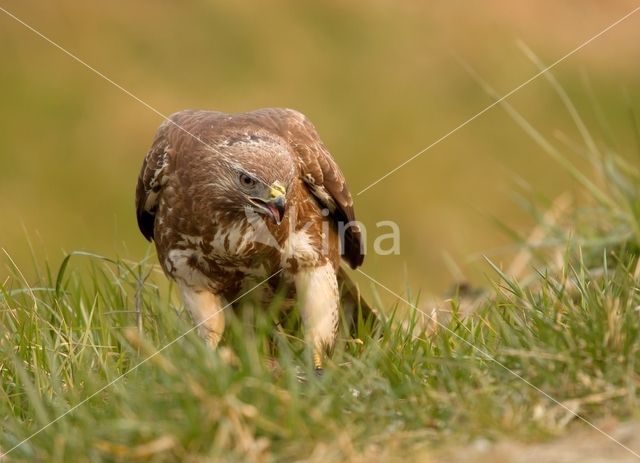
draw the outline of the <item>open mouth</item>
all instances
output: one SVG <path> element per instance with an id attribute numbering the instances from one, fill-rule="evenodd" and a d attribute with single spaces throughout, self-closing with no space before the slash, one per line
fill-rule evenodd
<path id="1" fill-rule="evenodd" d="M 285 201 L 284 197 L 280 197 L 267 201 L 257 198 L 251 197 L 251 202 L 257 207 L 258 211 L 263 213 L 269 216 L 274 220 L 276 224 L 280 224 L 284 215 L 285 211 Z"/>

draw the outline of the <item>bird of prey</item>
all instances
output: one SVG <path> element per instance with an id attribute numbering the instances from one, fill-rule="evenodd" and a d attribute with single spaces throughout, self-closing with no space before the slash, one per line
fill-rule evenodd
<path id="1" fill-rule="evenodd" d="M 321 370 L 325 354 L 334 344 L 338 327 L 340 288 L 344 283 L 353 296 L 353 286 L 341 266 L 341 258 L 352 268 L 361 266 L 364 256 L 361 231 L 355 219 L 353 201 L 342 173 L 310 121 L 302 113 L 289 109 L 269 108 L 236 114 L 199 110 L 186 110 L 173 114 L 159 128 L 141 168 L 136 191 L 137 222 L 143 235 L 154 242 L 160 263 L 166 275 L 177 283 L 185 305 L 202 337 L 214 348 L 218 343 L 225 327 L 225 308 L 254 284 L 271 276 L 262 297 L 268 300 L 282 284 L 288 285 L 299 309 L 306 343 L 311 349 L 314 368 Z"/>

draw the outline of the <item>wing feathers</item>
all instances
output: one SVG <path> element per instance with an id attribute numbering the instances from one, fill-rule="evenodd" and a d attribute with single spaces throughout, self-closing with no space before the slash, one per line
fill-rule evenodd
<path id="1" fill-rule="evenodd" d="M 245 131 L 251 127 L 267 130 L 284 139 L 292 148 L 297 158 L 301 176 L 311 193 L 321 205 L 329 210 L 331 216 L 340 229 L 344 229 L 343 256 L 353 269 L 362 264 L 364 256 L 361 246 L 361 231 L 355 220 L 353 201 L 342 172 L 321 140 L 314 126 L 302 113 L 288 109 L 270 108 L 236 115 L 205 111 L 182 111 L 171 116 L 170 120 L 162 124 L 157 133 L 151 148 L 144 161 L 138 180 L 136 192 L 137 219 L 140 230 L 147 239 L 153 239 L 155 215 L 162 189 L 169 173 L 172 155 L 180 151 L 195 149 L 198 145 L 227 133 Z"/>
<path id="2" fill-rule="evenodd" d="M 160 129 L 149 152 L 144 160 L 138 180 L 136 191 L 136 206 L 137 220 L 139 228 L 147 240 L 152 240 L 154 236 L 155 214 L 158 206 L 160 193 L 167 180 L 169 161 L 171 151 L 168 147 L 162 129 Z"/>
<path id="3" fill-rule="evenodd" d="M 289 142 L 298 156 L 302 177 L 311 192 L 323 206 L 327 207 L 337 224 L 344 229 L 343 256 L 353 269 L 363 264 L 364 255 L 361 245 L 361 231 L 355 220 L 353 201 L 342 172 L 321 140 L 314 126 L 303 114 L 293 110 L 273 110 L 279 111 L 287 122 L 287 137 Z"/>

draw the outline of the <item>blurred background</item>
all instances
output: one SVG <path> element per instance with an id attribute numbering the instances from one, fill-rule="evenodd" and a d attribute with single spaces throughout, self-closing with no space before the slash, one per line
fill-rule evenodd
<path id="1" fill-rule="evenodd" d="M 187 108 L 209 108 L 233 113 L 268 106 L 292 107 L 307 114 L 344 171 L 354 195 L 494 101 L 460 64 L 470 65 L 502 95 L 510 91 L 539 71 L 517 44 L 522 41 L 549 65 L 638 6 L 634 1 L 553 1 L 515 2 L 470 0 L 463 2 L 374 1 L 174 2 L 164 0 L 95 2 L 22 0 L 1 2 L 5 8 L 164 114 Z M 133 200 L 137 174 L 161 117 L 0 11 L 0 134 L 0 244 L 28 277 L 34 258 L 56 268 L 67 251 L 81 250 L 139 260 L 149 248 L 136 226 Z M 375 186 L 355 197 L 357 216 L 367 227 L 370 251 L 379 220 L 395 220 L 401 229 L 401 253 L 397 256 L 368 256 L 363 269 L 399 293 L 409 287 L 428 293 L 442 293 L 457 277 L 447 262 L 454 261 L 468 278 L 483 283 L 483 254 L 498 262 L 507 261 L 516 249 L 498 222 L 524 233 L 534 224 L 519 197 L 550 199 L 577 188 L 571 178 L 526 135 L 501 108 L 496 106 Z M 640 16 L 638 12 L 557 66 L 553 71 L 575 103 L 598 143 L 634 157 L 639 154 L 637 110 L 640 102 Z M 578 131 L 550 85 L 541 77 L 520 90 L 508 100 L 574 161 L 581 162 L 568 146 L 579 143 Z M 9 273 L 1 266 L 0 281 Z"/>

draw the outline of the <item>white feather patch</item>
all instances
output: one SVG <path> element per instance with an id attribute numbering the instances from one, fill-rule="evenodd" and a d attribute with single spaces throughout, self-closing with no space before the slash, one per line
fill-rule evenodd
<path id="1" fill-rule="evenodd" d="M 205 288 L 209 288 L 209 279 L 201 272 L 189 264 L 189 259 L 195 255 L 198 259 L 202 256 L 202 253 L 196 250 L 190 249 L 172 249 L 167 253 L 166 262 L 165 261 L 166 267 L 170 272 L 173 277 L 187 283 L 191 286 L 196 287 Z"/>
<path id="2" fill-rule="evenodd" d="M 302 229 L 294 232 L 290 234 L 283 247 L 283 251 L 281 255 L 281 267 L 287 267 L 288 261 L 293 258 L 301 265 L 314 263 L 318 258 L 318 253 L 311 243 L 310 237 L 306 230 Z"/>

